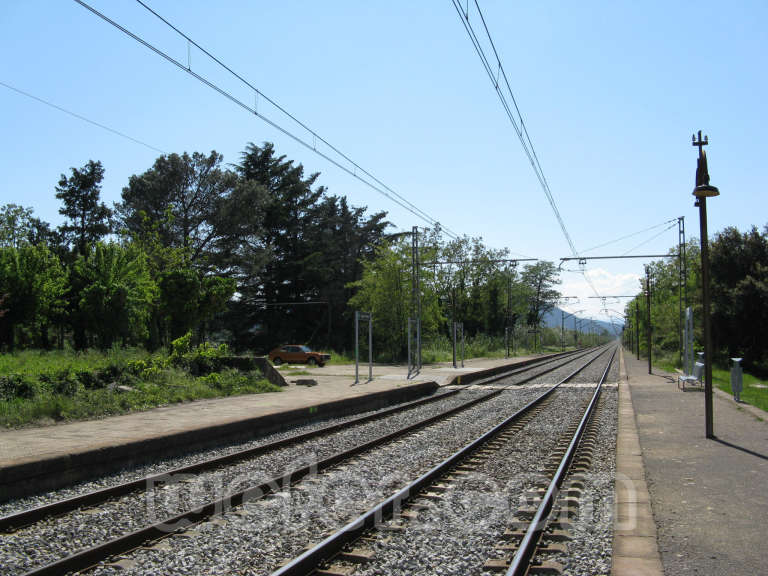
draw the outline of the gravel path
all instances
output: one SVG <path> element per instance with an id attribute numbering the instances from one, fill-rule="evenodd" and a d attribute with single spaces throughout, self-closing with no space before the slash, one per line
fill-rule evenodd
<path id="1" fill-rule="evenodd" d="M 317 430 L 333 424 L 345 422 L 398 406 L 398 404 L 377 410 L 359 413 L 337 418 L 317 420 L 307 424 L 292 427 L 284 431 L 262 436 L 249 441 L 223 445 L 213 448 L 180 454 L 178 456 L 135 467 L 128 468 L 67 487 L 23 498 L 0 503 L 0 516 L 4 516 L 108 487 L 114 486 L 149 476 L 163 473 L 168 470 L 186 466 L 239 451 L 260 446 L 301 434 Z M 399 404 L 404 407 L 408 403 Z"/>
<path id="2" fill-rule="evenodd" d="M 531 505 L 525 499 L 525 491 L 534 485 L 542 465 L 546 463 L 549 453 L 570 424 L 579 418 L 593 393 L 594 388 L 568 388 L 560 391 L 541 414 L 499 452 L 498 457 L 484 462 L 467 477 L 453 482 L 440 501 L 418 500 L 427 506 L 414 521 L 393 520 L 388 525 L 402 525 L 402 531 L 387 532 L 387 542 L 378 541 L 374 546 L 375 560 L 360 566 L 354 574 L 362 576 L 379 575 L 494 574 L 483 570 L 484 561 L 498 556 L 496 550 L 518 507 Z M 565 574 L 605 574 L 610 570 L 611 510 L 610 501 L 597 500 L 612 492 L 613 454 L 616 425 L 616 389 L 604 389 L 600 417 L 602 446 L 596 453 L 595 461 L 600 461 L 600 476 L 593 482 L 595 490 L 584 494 L 599 504 L 594 513 L 598 516 L 608 511 L 607 521 L 597 525 L 589 519 L 580 519 L 574 532 L 576 540 L 569 552 Z M 602 359 L 591 366 L 583 377 L 585 381 L 598 381 L 604 367 Z"/>
<path id="3" fill-rule="evenodd" d="M 173 537 L 166 540 L 160 549 L 138 551 L 130 557 L 137 564 L 120 574 L 227 574 L 235 572 L 252 575 L 271 573 L 281 561 L 295 557 L 307 546 L 312 544 L 366 510 L 504 418 L 539 394 L 539 390 L 518 389 L 501 394 L 490 401 L 412 435 L 405 439 L 372 451 L 353 461 L 299 484 L 296 489 L 245 505 L 240 515 L 228 514 L 222 522 L 201 524 L 190 537 Z M 95 574 L 117 574 L 112 567 L 98 569 Z"/>
<path id="4" fill-rule="evenodd" d="M 572 541 L 566 542 L 567 554 L 551 555 L 550 559 L 564 566 L 564 574 L 575 575 L 595 575 L 610 574 L 612 553 L 614 488 L 616 464 L 615 444 L 618 430 L 618 390 L 614 388 L 603 389 L 601 396 L 602 408 L 598 417 L 599 426 L 596 446 L 590 470 L 585 476 L 584 488 L 580 502 L 579 516 L 573 520 Z"/>
<path id="5" fill-rule="evenodd" d="M 97 544 L 148 524 L 153 523 L 217 497 L 257 484 L 306 464 L 336 453 L 464 403 L 488 392 L 465 391 L 435 402 L 400 412 L 391 416 L 270 452 L 242 462 L 192 476 L 186 476 L 153 486 L 149 491 L 129 494 L 101 504 L 97 508 L 74 511 L 58 517 L 48 519 L 4 537 L 0 543 L 0 563 L 4 568 L 4 574 L 18 574 L 59 558 L 73 551 Z M 150 473 L 160 473 L 170 468 L 201 461 L 199 454 L 185 458 L 180 458 L 153 465 Z M 95 481 L 66 492 L 80 494 L 102 485 L 112 485 L 115 481 L 114 475 L 102 481 Z M 240 444 L 239 450 L 296 434 L 295 430 L 290 433 L 269 436 L 245 445 Z M 208 457 L 233 452 L 228 446 L 220 451 L 206 451 Z M 132 471 L 125 480 L 137 478 Z"/>
<path id="6" fill-rule="evenodd" d="M 273 477 L 441 412 L 488 392 L 468 390 L 431 404 L 410 409 L 389 417 L 266 454 L 253 459 L 178 482 L 163 484 L 150 492 L 128 495 L 104 504 L 93 510 L 82 510 L 39 523 L 34 526 L 3 537 L 0 547 L 0 564 L 8 575 L 17 574 L 61 557 L 74 550 L 96 544 L 147 524 L 158 521 L 176 512 L 192 508 L 216 495 L 220 496 Z M 4 514 L 150 474 L 265 443 L 328 425 L 327 420 L 242 444 L 210 450 L 112 475 L 68 489 L 33 498 L 24 499 L 0 507 L 0 513 Z M 468 411 L 483 416 L 472 420 L 473 425 L 484 425 L 496 410 L 484 404 Z M 343 481 L 333 491 L 354 492 L 358 489 L 350 477 L 342 475 Z M 542 378 L 551 382 L 573 370 L 572 363 Z M 283 494 L 268 499 L 267 509 L 272 501 L 301 500 L 303 489 L 295 490 L 296 498 Z M 532 397 L 539 392 L 521 392 L 516 399 Z M 353 513 L 342 506 L 334 512 L 344 515 Z M 376 493 L 387 496 L 386 484 Z M 310 507 L 305 515 L 310 517 L 316 514 Z M 524 376 L 503 381 L 506 385 Z M 334 421 L 348 421 L 356 415 Z M 362 460 L 374 461 L 372 455 Z M 311 487 L 315 480 L 305 483 Z M 368 482 L 362 476 L 359 481 Z"/>

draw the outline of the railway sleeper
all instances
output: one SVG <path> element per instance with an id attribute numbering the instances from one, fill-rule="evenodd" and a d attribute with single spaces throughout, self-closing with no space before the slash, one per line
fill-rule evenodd
<path id="1" fill-rule="evenodd" d="M 340 552 L 336 559 L 346 562 L 360 564 L 372 561 L 375 557 L 375 552 L 371 550 L 360 548 L 353 548 L 352 550 Z"/>
<path id="2" fill-rule="evenodd" d="M 114 568 L 118 570 L 130 570 L 136 566 L 136 561 L 127 557 L 116 560 L 105 565 Z"/>
<path id="3" fill-rule="evenodd" d="M 528 575 L 558 576 L 563 573 L 563 566 L 559 563 L 547 561 L 543 562 L 538 562 L 534 560 L 531 564 L 528 571 Z M 509 568 L 512 559 L 492 559 L 485 562 L 484 569 L 495 572 L 506 572 Z"/>
<path id="4" fill-rule="evenodd" d="M 558 506 L 563 507 L 571 507 L 578 508 L 580 505 L 580 497 L 572 495 L 564 495 L 563 496 L 561 492 L 561 496 L 558 502 Z M 542 503 L 542 498 L 536 497 L 529 501 L 531 505 L 538 507 Z"/>
<path id="5" fill-rule="evenodd" d="M 562 531 L 549 531 L 545 530 L 537 547 L 537 551 L 534 557 L 540 552 L 545 553 L 567 553 L 567 549 L 563 543 L 572 539 L 569 533 Z M 512 539 L 496 547 L 497 552 L 501 555 L 511 557 L 518 549 L 524 535 L 523 531 L 518 532 L 522 535 L 517 539 Z"/>
<path id="6" fill-rule="evenodd" d="M 442 501 L 443 499 L 443 495 L 435 492 L 424 492 L 426 493 L 419 494 L 419 497 L 430 501 L 437 502 Z"/>
<path id="7" fill-rule="evenodd" d="M 314 574 L 321 576 L 351 576 L 356 570 L 356 566 L 337 565 L 333 565 L 325 568 L 319 568 L 314 571 Z"/>
<path id="8" fill-rule="evenodd" d="M 552 525 L 548 525 L 544 533 L 543 537 L 554 542 L 563 542 L 571 540 L 572 536 L 571 532 L 567 530 L 563 530 Z M 509 530 L 504 533 L 503 538 L 506 540 L 521 541 L 525 535 L 525 530 Z"/>

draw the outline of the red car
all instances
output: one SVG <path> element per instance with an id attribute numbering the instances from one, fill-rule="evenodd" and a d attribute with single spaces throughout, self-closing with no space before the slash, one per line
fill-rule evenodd
<path id="1" fill-rule="evenodd" d="M 331 358 L 330 354 L 323 353 L 312 351 L 309 347 L 302 345 L 284 345 L 269 351 L 269 358 L 275 365 L 279 365 L 284 362 L 291 363 L 306 363 L 310 365 L 317 365 L 321 367 Z"/>

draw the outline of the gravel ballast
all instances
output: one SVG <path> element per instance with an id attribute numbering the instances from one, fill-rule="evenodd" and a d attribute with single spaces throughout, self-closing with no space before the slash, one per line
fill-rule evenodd
<path id="1" fill-rule="evenodd" d="M 225 573 L 242 567 L 243 555 L 230 550 L 224 556 L 232 561 L 222 562 L 218 541 L 241 543 L 250 551 L 245 556 L 247 565 L 251 563 L 251 552 L 258 557 L 263 553 L 259 566 L 273 566 L 375 503 L 427 467 L 440 460 L 526 403 L 542 391 L 521 387 L 408 437 L 408 451 L 401 450 L 406 441 L 400 441 L 375 450 L 302 483 L 291 492 L 282 492 L 246 506 L 222 520 L 203 524 L 184 536 L 168 538 L 158 548 L 137 552 L 132 558 L 137 564 L 128 573 Z M 456 395 L 379 420 L 266 454 L 253 459 L 178 482 L 165 484 L 150 493 L 128 495 L 90 510 L 82 510 L 45 521 L 11 535 L 4 535 L 0 549 L 0 562 L 6 574 L 18 574 L 82 548 L 99 543 L 226 493 L 249 486 L 439 413 L 486 393 L 480 390 L 466 390 Z M 169 460 L 103 478 L 68 489 L 0 506 L 3 515 L 22 509 L 192 463 L 356 417 L 320 422 L 246 443 Z M 270 525 L 285 524 L 283 537 L 259 550 L 259 540 L 248 537 L 254 534 L 273 536 Z M 541 382 L 553 382 L 571 372 L 574 364 L 569 364 L 541 378 Z M 213 548 L 198 546 L 200 538 L 214 542 Z M 159 555 L 165 556 L 162 564 L 152 562 Z M 231 530 L 233 534 L 217 536 Z M 171 569 L 164 563 L 170 559 Z"/>
<path id="2" fill-rule="evenodd" d="M 486 460 L 465 478 L 453 481 L 440 500 L 417 499 L 418 503 L 426 506 L 415 520 L 394 519 L 385 526 L 402 526 L 401 530 L 386 532 L 387 542 L 378 541 L 371 549 L 376 555 L 373 561 L 362 565 L 355 573 L 364 576 L 378 575 L 496 574 L 483 569 L 486 560 L 499 557 L 497 547 L 504 543 L 502 536 L 519 508 L 533 506 L 526 492 L 541 479 L 540 470 L 558 439 L 574 421 L 578 421 L 595 388 L 570 388 L 560 391 L 543 412 L 499 451 L 496 458 Z M 568 544 L 568 554 L 553 558 L 565 566 L 564 574 L 605 574 L 610 572 L 612 517 L 613 473 L 615 469 L 615 439 L 617 416 L 616 387 L 605 387 L 602 392 L 599 419 L 599 446 L 595 453 L 595 465 L 589 474 L 579 518 L 574 520 L 573 541 Z M 584 381 L 599 379 L 590 367 L 584 375 Z M 592 366 L 601 372 L 605 363 L 599 361 Z"/>
<path id="3" fill-rule="evenodd" d="M 202 524 L 183 537 L 171 537 L 162 542 L 156 549 L 142 550 L 130 555 L 129 566 L 120 574 L 188 574 L 199 573 L 222 574 L 238 571 L 244 574 L 268 574 L 282 562 L 291 558 L 372 506 L 506 417 L 539 394 L 541 390 L 525 387 L 506 392 L 488 402 L 392 444 L 372 451 L 363 456 L 300 484 L 296 488 L 247 505 L 235 514 L 229 514 L 223 519 Z M 116 573 L 114 568 L 106 566 L 97 570 L 98 575 Z M 589 396 L 589 389 L 576 389 L 568 391 L 578 395 Z M 553 380 L 570 372 L 573 368 L 566 368 L 559 374 L 551 374 Z M 566 395 L 557 394 L 549 406 L 554 405 Z M 572 398 L 563 401 L 567 407 L 572 407 L 574 403 Z M 532 456 L 530 462 L 538 464 L 539 456 Z M 527 441 L 521 450 L 527 452 Z"/>
<path id="4" fill-rule="evenodd" d="M 240 515 L 228 514 L 223 523 L 206 523 L 199 526 L 191 537 L 173 537 L 166 540 L 162 550 L 144 550 L 130 556 L 136 565 L 121 574 L 188 574 L 192 573 L 227 574 L 240 570 L 247 574 L 269 574 L 282 561 L 296 556 L 305 547 L 318 541 L 330 531 L 337 529 L 495 424 L 541 392 L 535 390 L 521 389 L 504 393 L 485 403 L 409 436 L 405 439 L 377 449 L 298 485 L 296 489 L 271 496 L 244 506 Z M 97 574 L 113 573 L 109 567 Z"/>

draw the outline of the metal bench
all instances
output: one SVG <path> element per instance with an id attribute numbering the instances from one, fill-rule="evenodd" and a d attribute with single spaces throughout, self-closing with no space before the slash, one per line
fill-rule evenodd
<path id="1" fill-rule="evenodd" d="M 704 364 L 699 362 L 694 363 L 693 374 L 689 375 L 683 373 L 679 374 L 677 380 L 679 389 L 684 391 L 686 383 L 695 386 L 703 386 L 703 379 Z"/>

